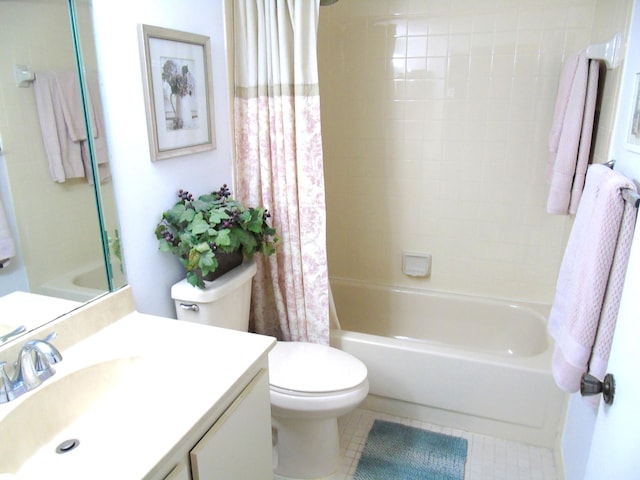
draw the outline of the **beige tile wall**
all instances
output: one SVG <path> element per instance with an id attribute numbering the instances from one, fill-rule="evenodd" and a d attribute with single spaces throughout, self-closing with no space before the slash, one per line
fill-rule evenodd
<path id="1" fill-rule="evenodd" d="M 388 284 L 544 302 L 552 300 L 557 270 L 572 221 L 566 217 L 548 215 L 545 211 L 547 191 L 544 175 L 547 159 L 547 140 L 561 68 L 565 57 L 594 41 L 604 41 L 613 31 L 624 30 L 631 0 L 499 0 L 476 2 L 461 0 L 341 0 L 335 5 L 321 8 L 319 31 L 319 60 L 327 200 L 329 275 Z M 415 279 L 401 273 L 402 251 L 425 252 L 434 256 L 431 277 Z M 598 149 L 604 159 L 613 116 L 607 113 L 598 131 Z M 603 111 L 612 112 L 618 75 L 607 76 Z"/>
<path id="2" fill-rule="evenodd" d="M 17 88 L 12 67 L 16 64 L 23 64 L 35 72 L 51 70 L 75 70 L 75 60 L 70 29 L 67 1 L 26 2 L 18 0 L 0 1 L 0 15 L 2 26 L 0 30 L 0 129 L 3 141 L 2 147 L 10 181 L 21 249 L 32 292 L 38 293 L 41 284 L 64 273 L 88 264 L 103 261 L 93 188 L 84 181 L 74 180 L 59 184 L 51 181 L 41 135 L 33 88 Z M 102 186 L 106 219 L 115 219 L 115 209 L 110 183 Z M 80 35 L 89 40 L 91 20 L 89 8 L 86 3 L 77 12 L 84 28 Z M 85 50 L 86 67 L 90 71 L 96 71 L 93 45 L 86 42 L 82 45 Z M 116 226 L 115 221 L 110 221 L 110 235 Z"/>

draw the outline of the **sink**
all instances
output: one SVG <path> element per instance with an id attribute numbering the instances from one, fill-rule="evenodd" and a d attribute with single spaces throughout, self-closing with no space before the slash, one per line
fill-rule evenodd
<path id="1" fill-rule="evenodd" d="M 62 457 L 73 454 L 70 450 L 63 454 L 56 453 L 56 446 L 64 441 L 72 438 L 81 441 L 77 451 L 91 449 L 92 440 L 101 433 L 94 422 L 91 429 L 86 428 L 93 420 L 88 417 L 103 416 L 102 422 L 106 427 L 110 422 L 110 416 L 106 409 L 113 405 L 114 396 L 125 397 L 128 385 L 133 382 L 137 368 L 141 362 L 142 357 L 127 357 L 114 359 L 94 364 L 66 374 L 58 366 L 58 373 L 38 388 L 29 393 L 22 401 L 17 400 L 15 406 L 0 422 L 0 436 L 3 440 L 0 444 L 0 471 L 16 474 L 28 471 L 31 464 L 38 464 L 38 468 L 64 461 Z M 11 402 L 4 407 L 12 407 Z"/>
<path id="2" fill-rule="evenodd" d="M 0 405 L 0 479 L 63 478 L 67 480 L 132 480 L 165 478 L 165 465 L 175 461 L 176 447 L 186 442 L 193 446 L 257 372 L 257 351 L 262 355 L 275 341 L 267 337 L 132 312 L 84 337 L 77 332 L 84 324 L 76 323 L 73 330 L 60 323 L 54 344 L 58 344 L 64 360 L 54 365 L 56 373 L 35 389 L 12 401 Z M 72 442 L 65 453 L 56 453 L 57 446 L 76 439 L 80 442 L 75 446 Z M 11 363 L 18 353 L 15 349 L 1 357 Z M 83 316 L 83 321 L 103 322 L 97 314 L 95 318 Z M 49 330 L 31 334 L 43 339 Z M 75 336 L 76 342 L 63 342 Z"/>

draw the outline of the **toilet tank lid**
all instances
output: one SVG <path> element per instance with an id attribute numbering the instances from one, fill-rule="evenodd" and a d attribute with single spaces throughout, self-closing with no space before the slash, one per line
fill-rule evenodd
<path id="1" fill-rule="evenodd" d="M 205 282 L 205 289 L 200 289 L 189 284 L 185 278 L 171 287 L 171 295 L 174 300 L 184 301 L 198 303 L 207 303 L 215 301 L 223 297 L 233 290 L 237 289 L 240 285 L 252 279 L 257 270 L 254 260 L 249 260 L 211 282 Z"/>
<path id="2" fill-rule="evenodd" d="M 271 385 L 283 389 L 307 393 L 326 393 L 352 389 L 356 387 L 367 379 L 367 368 L 359 359 L 347 353 L 333 347 L 303 342 L 285 342 L 279 341 L 269 354 L 269 373 Z"/>

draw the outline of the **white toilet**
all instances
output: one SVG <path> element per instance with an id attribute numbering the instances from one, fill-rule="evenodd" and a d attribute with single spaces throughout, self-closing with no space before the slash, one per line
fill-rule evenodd
<path id="1" fill-rule="evenodd" d="M 271 408 L 277 459 L 274 472 L 284 477 L 306 479 L 324 478 L 335 472 L 340 465 L 339 440 L 337 418 L 353 410 L 367 396 L 369 388 L 366 366 L 358 359 L 340 350 L 326 346 L 299 342 L 279 342 L 269 355 Z"/>
<path id="2" fill-rule="evenodd" d="M 340 464 L 339 443 L 337 418 L 353 410 L 367 396 L 369 388 L 366 366 L 353 356 L 332 347 L 300 342 L 279 342 L 269 354 L 270 389 L 274 450 L 274 472 L 281 477 L 296 479 L 315 479 L 327 477 L 336 471 Z M 184 280 L 172 286 L 171 293 L 175 303 L 178 319 L 244 331 L 248 330 L 251 284 L 256 268 L 253 262 L 245 263 L 208 284 L 204 290 L 193 287 Z"/>

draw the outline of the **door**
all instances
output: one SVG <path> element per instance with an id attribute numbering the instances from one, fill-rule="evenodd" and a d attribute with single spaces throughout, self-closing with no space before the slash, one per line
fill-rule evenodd
<path id="1" fill-rule="evenodd" d="M 585 476 L 585 480 L 599 480 L 603 479 L 630 480 L 640 479 L 640 378 L 638 374 L 640 363 L 640 348 L 637 343 L 640 338 L 640 221 L 636 228 L 608 368 L 608 372 L 614 375 L 616 383 L 616 392 L 612 406 L 600 404 Z M 630 149 L 626 141 L 633 110 L 637 104 L 636 78 L 640 68 L 640 57 L 637 53 L 640 46 L 640 0 L 635 0 L 618 109 L 611 158 L 616 159 L 616 170 L 636 180 L 640 181 L 640 154 Z"/>

